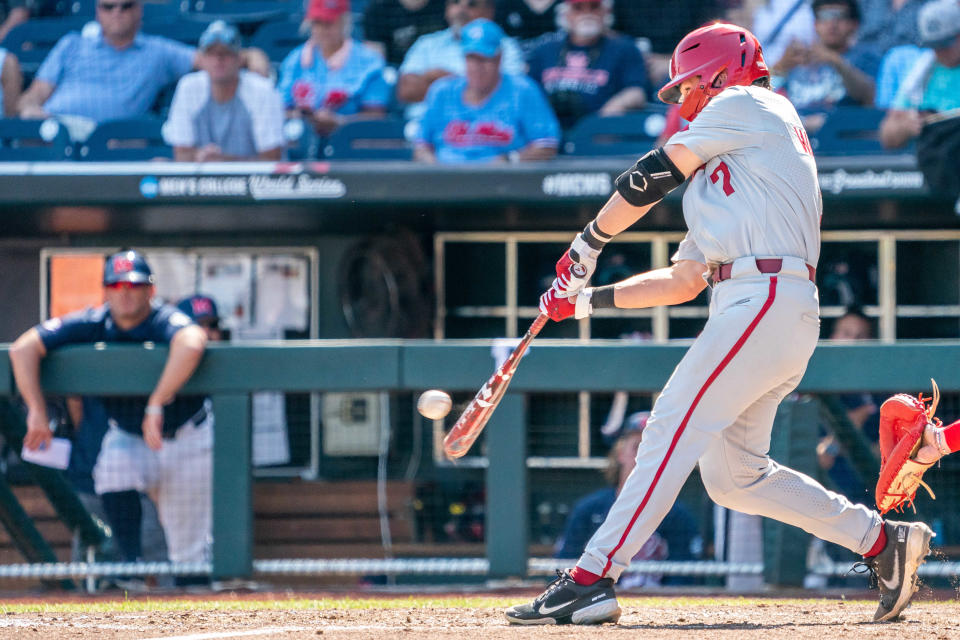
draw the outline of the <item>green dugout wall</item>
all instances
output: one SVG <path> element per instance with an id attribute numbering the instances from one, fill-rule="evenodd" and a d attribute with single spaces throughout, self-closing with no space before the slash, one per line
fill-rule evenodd
<path id="1" fill-rule="evenodd" d="M 283 391 L 386 390 L 413 391 L 436 387 L 452 390 L 475 390 L 493 370 L 489 341 L 314 341 L 243 346 L 213 345 L 185 391 L 211 394 L 217 418 L 214 455 L 214 537 L 213 574 L 219 578 L 248 576 L 252 574 L 251 437 L 249 393 L 264 389 Z M 489 463 L 487 470 L 487 552 L 490 576 L 521 575 L 526 567 L 528 514 L 525 503 L 526 489 L 524 392 L 625 390 L 651 393 L 662 386 L 687 347 L 683 345 L 651 346 L 598 341 L 588 343 L 547 340 L 535 343 L 520 368 L 507 397 L 489 424 L 486 438 Z M 944 343 L 820 345 L 798 390 L 805 392 L 916 391 L 928 389 L 933 376 L 944 392 L 960 391 L 960 342 Z M 45 360 L 42 372 L 43 387 L 50 394 L 147 394 L 160 374 L 167 353 L 164 348 L 98 345 L 68 347 L 54 352 Z M 0 349 L 0 395 L 13 395 L 15 388 L 5 346 Z M 586 375 L 571 376 L 567 370 L 574 356 Z"/>

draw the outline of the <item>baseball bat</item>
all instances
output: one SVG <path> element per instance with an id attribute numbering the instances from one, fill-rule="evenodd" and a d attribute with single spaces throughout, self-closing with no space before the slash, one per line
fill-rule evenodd
<path id="1" fill-rule="evenodd" d="M 522 357 L 531 343 L 546 323 L 548 316 L 541 312 L 528 329 L 521 340 L 508 357 L 487 381 L 461 415 L 444 439 L 443 444 L 444 450 L 448 458 L 453 459 L 463 457 L 478 437 L 501 400 L 512 379 Z"/>

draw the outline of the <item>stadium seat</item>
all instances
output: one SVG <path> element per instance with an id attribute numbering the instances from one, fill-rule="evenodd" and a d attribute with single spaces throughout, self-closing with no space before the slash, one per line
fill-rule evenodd
<path id="1" fill-rule="evenodd" d="M 154 117 L 144 117 L 109 121 L 99 124 L 90 136 L 79 149 L 79 159 L 89 161 L 147 161 L 157 158 L 173 158 L 173 150 L 163 140 L 161 131 L 163 122 Z"/>
<path id="2" fill-rule="evenodd" d="M 0 119 L 0 162 L 53 161 L 69 160 L 73 150 L 67 128 L 54 119 L 36 120 Z"/>
<path id="3" fill-rule="evenodd" d="M 202 21 L 183 18 L 181 19 L 161 20 L 149 24 L 145 22 L 142 28 L 143 33 L 165 37 L 191 46 L 196 47 L 200 37 L 209 23 Z"/>
<path id="4" fill-rule="evenodd" d="M 265 23 L 257 29 L 250 41 L 250 46 L 262 49 L 273 65 L 279 65 L 291 50 L 302 44 L 307 38 L 306 34 L 300 33 L 301 22 L 292 20 L 283 20 Z"/>
<path id="5" fill-rule="evenodd" d="M 297 0 L 193 0 L 192 12 L 213 18 L 219 18 L 231 21 L 239 25 L 246 23 L 261 23 L 277 20 L 284 20 L 294 15 L 300 16 L 303 12 L 303 3 Z"/>
<path id="6" fill-rule="evenodd" d="M 302 118 L 291 118 L 285 122 L 283 130 L 286 143 L 286 158 L 291 161 L 300 161 L 318 158 L 322 140 Z"/>
<path id="7" fill-rule="evenodd" d="M 580 156 L 639 155 L 652 149 L 666 122 L 665 109 L 658 107 L 649 107 L 644 110 L 620 116 L 603 117 L 596 114 L 585 116 L 567 134 L 563 147 L 564 154 Z"/>
<path id="8" fill-rule="evenodd" d="M 84 17 L 66 17 L 64 18 L 44 18 L 32 19 L 18 25 L 8 33 L 0 45 L 17 56 L 24 74 L 28 76 L 34 75 L 49 52 L 61 37 L 72 31 L 80 31 L 88 20 Z"/>
<path id="9" fill-rule="evenodd" d="M 413 156 L 411 143 L 404 138 L 404 122 L 400 120 L 388 119 L 384 120 L 359 120 L 343 125 L 329 136 L 323 150 L 323 154 L 326 158 L 340 160 L 411 160 Z"/>
<path id="10" fill-rule="evenodd" d="M 143 7 L 143 24 L 149 24 L 150 22 L 174 19 L 183 12 L 188 11 L 190 7 L 190 0 L 141 0 Z M 86 17 L 92 20 L 95 15 L 97 0 L 64 0 L 64 4 L 68 4 L 66 14 Z"/>
<path id="11" fill-rule="evenodd" d="M 879 140 L 879 126 L 886 112 L 879 109 L 855 107 L 839 107 L 827 113 L 823 126 L 809 137 L 815 155 L 872 155 L 889 153 L 882 146 Z"/>

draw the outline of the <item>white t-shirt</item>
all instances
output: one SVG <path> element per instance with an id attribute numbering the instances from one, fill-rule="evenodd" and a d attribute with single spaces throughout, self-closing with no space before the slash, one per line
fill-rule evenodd
<path id="1" fill-rule="evenodd" d="M 210 78 L 207 72 L 199 71 L 185 75 L 178 83 L 163 131 L 164 140 L 171 146 L 200 148 L 210 143 L 217 144 L 224 154 L 242 157 L 254 157 L 258 153 L 284 146 L 283 128 L 284 118 L 282 99 L 279 93 L 266 78 L 241 69 L 235 97 L 224 103 L 218 103 L 212 99 Z"/>
<path id="2" fill-rule="evenodd" d="M 726 89 L 709 103 L 685 131 L 674 134 L 666 144 L 683 144 L 705 163 L 691 177 L 683 198 L 683 212 L 689 231 L 673 260 L 691 259 L 710 265 L 725 263 L 744 256 L 798 257 L 815 267 L 819 258 L 822 203 L 816 166 L 805 130 L 792 104 L 784 97 L 764 88 L 736 86 Z"/>

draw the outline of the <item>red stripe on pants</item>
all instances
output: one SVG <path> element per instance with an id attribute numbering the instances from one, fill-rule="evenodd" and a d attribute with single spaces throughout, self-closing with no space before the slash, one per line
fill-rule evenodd
<path id="1" fill-rule="evenodd" d="M 664 459 L 657 471 L 650 486 L 647 491 L 615 548 L 609 553 L 601 576 L 605 576 L 612 565 L 612 558 L 625 542 L 633 526 L 649 500 L 675 448 L 700 400 L 714 381 L 739 351 L 774 302 L 776 294 L 777 277 L 771 277 L 768 292 L 768 298 L 756 316 L 741 336 L 707 379 L 697 394 L 674 435 Z"/>

